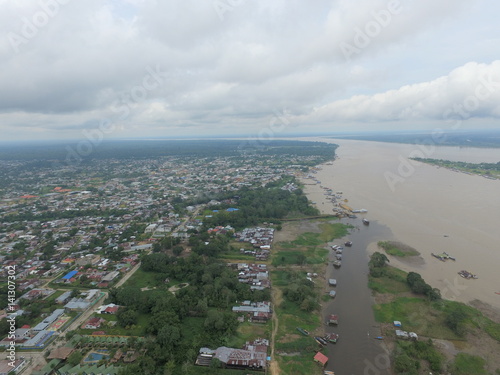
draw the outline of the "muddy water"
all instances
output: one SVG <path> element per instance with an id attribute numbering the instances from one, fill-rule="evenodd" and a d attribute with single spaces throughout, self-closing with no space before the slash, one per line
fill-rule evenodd
<path id="1" fill-rule="evenodd" d="M 337 281 L 337 287 L 327 287 L 326 290 L 334 289 L 337 293 L 336 297 L 326 305 L 323 311 L 323 322 L 331 313 L 339 316 L 339 326 L 329 326 L 325 328 L 326 332 L 334 332 L 340 335 L 338 342 L 327 346 L 329 361 L 325 369 L 335 371 L 336 374 L 349 375 L 386 375 L 389 362 L 382 342 L 374 338 L 380 335 L 380 330 L 374 319 L 372 309 L 373 300 L 370 291 L 367 286 L 368 280 L 368 257 L 366 249 L 369 243 L 391 237 L 390 229 L 375 222 L 367 226 L 362 225 L 361 220 L 362 214 L 356 219 L 342 219 L 342 223 L 347 223 L 356 227 L 348 236 L 333 243 L 339 244 L 351 239 L 353 243 L 352 247 L 344 247 L 341 268 L 334 268 L 331 262 L 336 257 L 333 250 L 330 255 L 330 263 L 326 272 L 327 280 L 334 277 Z"/>
<path id="2" fill-rule="evenodd" d="M 500 286 L 498 274 L 498 266 L 500 259 L 500 232 L 498 228 L 500 220 L 500 180 L 491 180 L 478 176 L 463 174 L 421 163 L 410 164 L 408 157 L 422 151 L 419 146 L 360 141 L 326 140 L 340 144 L 337 153 L 340 158 L 329 165 L 324 165 L 314 176 L 321 181 L 321 185 L 343 192 L 342 199 L 348 199 L 348 205 L 355 209 L 364 208 L 368 209 L 367 218 L 374 222 L 388 226 L 393 234 L 393 239 L 413 247 L 420 252 L 424 263 L 417 266 L 402 263 L 391 257 L 391 264 L 408 271 L 418 272 L 432 286 L 440 289 L 444 298 L 468 303 L 478 298 L 500 311 Z M 447 159 L 460 159 L 464 161 L 500 161 L 500 149 L 462 149 L 437 146 L 426 156 Z M 332 213 L 331 203 L 327 202 L 320 186 L 306 179 L 305 192 L 323 213 Z M 432 257 L 431 253 L 440 253 L 445 251 L 456 258 L 456 262 L 442 262 Z M 457 274 L 461 270 L 466 270 L 479 276 L 477 280 L 464 280 Z M 369 251 L 376 249 L 376 243 L 368 247 Z"/>

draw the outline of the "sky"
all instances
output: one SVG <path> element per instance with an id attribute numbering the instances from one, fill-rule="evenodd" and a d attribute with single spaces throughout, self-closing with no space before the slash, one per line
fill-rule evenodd
<path id="1" fill-rule="evenodd" d="M 299 133 L 327 133 L 369 131 L 500 129 L 500 2 L 496 0 L 204 0 L 44 0 L 34 1 L 0 0 L 0 141 L 228 136 L 282 137 Z"/>

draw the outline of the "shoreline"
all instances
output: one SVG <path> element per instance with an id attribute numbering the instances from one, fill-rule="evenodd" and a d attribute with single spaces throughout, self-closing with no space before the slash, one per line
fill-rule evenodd
<path id="1" fill-rule="evenodd" d="M 500 238 L 493 219 L 488 219 L 486 214 L 495 215 L 488 211 L 481 211 L 484 206 L 488 207 L 488 198 L 495 203 L 498 181 L 437 168 L 425 164 L 417 168 L 413 176 L 396 192 L 388 192 L 386 181 L 380 181 L 388 163 L 399 163 L 397 156 L 404 154 L 402 148 L 411 151 L 413 145 L 397 144 L 381 144 L 371 142 L 349 141 L 330 139 L 315 139 L 321 141 L 340 144 L 335 161 L 319 165 L 315 176 L 322 184 L 311 184 L 311 180 L 301 178 L 305 194 L 323 214 L 332 214 L 333 204 L 329 201 L 320 185 L 336 191 L 343 191 L 342 199 L 348 199 L 346 203 L 353 208 L 369 208 L 367 214 L 357 214 L 359 218 L 364 217 L 390 228 L 391 235 L 381 240 L 398 241 L 413 247 L 421 253 L 423 264 L 413 265 L 388 255 L 392 265 L 405 271 L 419 272 L 430 285 L 441 290 L 443 298 L 468 303 L 478 300 L 489 305 L 500 313 L 500 299 L 496 265 L 500 254 L 497 248 Z M 457 262 L 442 262 L 432 257 L 430 253 L 446 251 L 457 258 Z M 462 268 L 478 275 L 478 280 L 465 280 L 457 274 Z M 366 248 L 368 256 L 378 249 L 377 242 L 370 242 Z M 431 199 L 436 199 L 435 209 L 430 205 L 422 208 Z M 421 200 L 410 198 L 417 193 L 423 193 Z M 484 192 L 484 195 L 472 193 L 470 185 L 478 191 Z M 377 171 L 375 163 L 380 160 L 384 163 Z M 449 204 L 449 212 L 444 212 L 440 207 Z M 463 201 L 464 196 L 473 202 Z M 371 150 L 377 150 L 378 154 L 372 154 Z"/>

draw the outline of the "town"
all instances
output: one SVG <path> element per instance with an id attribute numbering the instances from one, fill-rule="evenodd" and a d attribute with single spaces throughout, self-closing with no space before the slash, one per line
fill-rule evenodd
<path id="1" fill-rule="evenodd" d="M 312 143 L 313 147 L 278 141 L 258 152 L 237 152 L 238 141 L 224 147 L 232 151 L 223 156 L 173 155 L 146 157 L 100 157 L 75 165 L 57 165 L 20 158 L 3 160 L 0 169 L 2 180 L 0 187 L 0 260 L 2 267 L 1 345 L 6 348 L 15 347 L 16 361 L 2 360 L 0 367 L 8 371 L 47 374 L 56 368 L 59 374 L 94 373 L 126 373 L 124 369 L 134 370 L 145 353 L 152 355 L 154 345 L 171 353 L 155 361 L 174 367 L 181 365 L 219 366 L 265 370 L 269 337 L 259 337 L 239 348 L 224 349 L 220 338 L 235 331 L 237 324 L 264 324 L 273 316 L 269 289 L 271 285 L 266 263 L 272 247 L 274 233 L 281 219 L 291 210 L 316 213 L 302 194 L 296 180 L 316 164 L 333 159 L 335 146 Z M 189 318 L 195 327 L 202 318 L 207 332 L 213 328 L 212 337 L 196 347 L 184 337 Z M 171 311 L 169 327 L 155 326 L 153 321 L 160 318 L 160 302 L 177 300 L 179 305 Z M 15 269 L 15 298 L 9 299 L 8 270 Z M 177 353 L 182 346 L 193 347 L 188 364 Z M 8 319 L 15 319 L 15 329 L 11 338 Z M 216 279 L 227 285 L 220 289 L 207 290 L 208 286 L 219 289 Z M 247 352 L 250 360 L 231 360 L 240 356 Z M 203 280 L 189 275 L 198 271 Z M 199 299 L 191 295 L 200 290 Z M 254 205 L 264 198 L 266 204 Z M 184 344 L 171 342 L 175 337 Z M 241 285 L 232 284 L 232 277 Z"/>

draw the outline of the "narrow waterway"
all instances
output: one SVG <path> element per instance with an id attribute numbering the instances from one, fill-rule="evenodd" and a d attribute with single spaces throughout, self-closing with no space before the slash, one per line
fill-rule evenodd
<path id="1" fill-rule="evenodd" d="M 327 283 L 329 278 L 337 279 L 337 286 L 326 290 L 333 289 L 337 292 L 336 297 L 323 308 L 323 320 L 326 324 L 327 318 L 331 313 L 339 316 L 339 326 L 330 325 L 325 327 L 326 333 L 333 332 L 340 334 L 338 342 L 327 346 L 327 355 L 329 359 L 326 369 L 331 370 L 340 375 L 389 375 L 389 360 L 384 348 L 384 343 L 375 338 L 380 335 L 380 330 L 374 318 L 372 309 L 373 299 L 368 284 L 368 258 L 367 248 L 369 243 L 392 238 L 392 233 L 388 227 L 380 225 L 376 222 L 371 222 L 369 226 L 362 225 L 362 214 L 355 219 L 341 219 L 343 223 L 350 224 L 355 227 L 347 237 L 333 242 L 344 247 L 342 257 L 342 264 L 340 268 L 334 268 L 331 263 L 335 258 L 335 252 L 331 251 L 329 264 L 326 273 Z M 352 247 L 347 247 L 342 244 L 348 240 L 352 241 Z"/>

